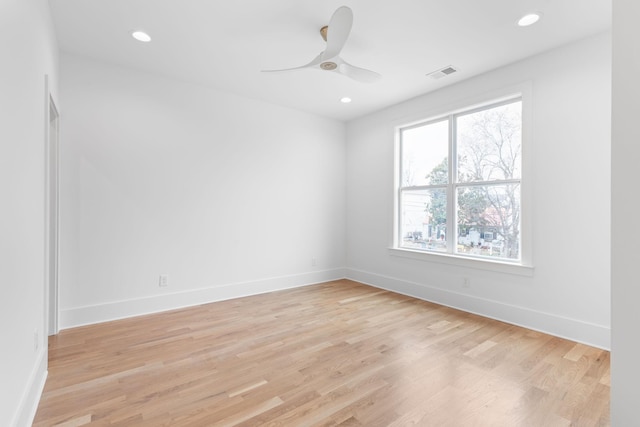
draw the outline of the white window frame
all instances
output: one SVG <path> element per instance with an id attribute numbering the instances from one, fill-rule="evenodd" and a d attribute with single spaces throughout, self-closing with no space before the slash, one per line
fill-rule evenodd
<path id="1" fill-rule="evenodd" d="M 526 83 L 513 88 L 506 89 L 461 101 L 447 108 L 422 115 L 422 119 L 407 120 L 395 126 L 394 187 L 394 205 L 392 242 L 389 249 L 391 255 L 422 261 L 442 263 L 458 267 L 478 269 L 527 276 L 533 276 L 532 238 L 530 213 L 532 204 L 530 191 L 531 131 L 532 118 L 531 109 L 531 83 Z M 521 212 L 520 259 L 516 261 L 472 256 L 455 253 L 453 249 L 455 238 L 447 238 L 447 252 L 432 252 L 400 247 L 400 219 L 401 157 L 401 144 L 400 137 L 402 130 L 442 120 L 460 114 L 465 114 L 518 100 L 522 101 L 522 134 L 521 153 L 520 206 Z M 451 188 L 456 188 L 453 179 L 457 162 L 451 162 L 455 165 L 449 168 L 448 201 L 448 218 L 455 218 L 455 192 Z M 449 147 L 449 159 L 456 159 L 454 144 L 450 140 Z M 449 225 L 447 234 L 456 236 L 457 224 Z M 450 139 L 454 130 L 450 128 Z M 454 126 L 452 121 L 449 126 Z"/>

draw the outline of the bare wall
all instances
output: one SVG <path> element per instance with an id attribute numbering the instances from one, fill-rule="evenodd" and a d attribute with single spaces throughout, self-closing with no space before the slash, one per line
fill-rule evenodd
<path id="1" fill-rule="evenodd" d="M 227 93 L 64 54 L 61 58 L 61 90 L 65 107 L 61 123 L 63 146 L 61 152 L 61 327 L 66 327 L 334 279 L 345 276 L 345 124 Z M 169 286 L 159 287 L 160 274 L 169 275 Z"/>

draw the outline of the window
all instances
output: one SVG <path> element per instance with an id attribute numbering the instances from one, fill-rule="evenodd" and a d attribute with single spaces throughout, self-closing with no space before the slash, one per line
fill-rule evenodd
<path id="1" fill-rule="evenodd" d="M 522 263 L 521 190 L 522 164 L 522 101 L 519 97 L 452 114 L 399 129 L 399 163 L 396 248 L 513 263 Z"/>

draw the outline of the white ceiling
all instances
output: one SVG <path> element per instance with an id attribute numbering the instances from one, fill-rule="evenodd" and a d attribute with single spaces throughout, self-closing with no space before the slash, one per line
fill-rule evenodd
<path id="1" fill-rule="evenodd" d="M 242 95 L 332 118 L 346 121 L 566 43 L 608 30 L 611 23 L 611 0 L 289 0 L 50 0 L 59 44 L 62 51 L 233 92 Z M 354 12 L 353 30 L 341 56 L 354 65 L 376 71 L 383 76 L 381 81 L 370 84 L 357 82 L 334 73 L 311 69 L 280 73 L 260 73 L 262 69 L 288 68 L 306 64 L 325 48 L 318 30 L 328 22 L 333 12 L 341 5 L 348 5 Z M 543 19 L 533 27 L 521 28 L 515 24 L 521 16 L 532 11 L 543 12 Z M 438 80 L 429 79 L 425 74 L 449 65 L 457 67 L 460 72 Z M 154 41 L 146 44 L 135 41 L 129 34 L 137 28 L 150 33 Z M 340 104 L 339 99 L 345 95 L 353 98 L 352 104 Z"/>

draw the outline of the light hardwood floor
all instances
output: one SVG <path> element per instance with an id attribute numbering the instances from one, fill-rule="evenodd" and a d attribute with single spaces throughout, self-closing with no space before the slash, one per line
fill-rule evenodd
<path id="1" fill-rule="evenodd" d="M 345 280 L 332 282 L 67 330 L 50 339 L 49 375 L 34 426 L 236 426 L 312 426 L 316 425 L 369 426 L 609 426 L 609 352 L 570 341 Z"/>

